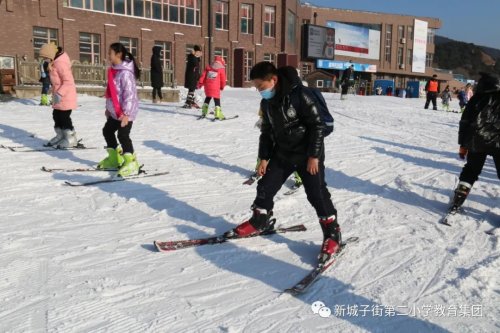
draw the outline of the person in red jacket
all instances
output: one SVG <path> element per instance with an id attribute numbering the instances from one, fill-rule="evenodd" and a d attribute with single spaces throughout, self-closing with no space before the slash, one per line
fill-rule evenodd
<path id="1" fill-rule="evenodd" d="M 202 107 L 202 117 L 206 116 L 208 112 L 209 105 L 213 97 L 215 106 L 215 118 L 220 120 L 224 120 L 225 118 L 222 112 L 221 107 L 220 99 L 221 95 L 221 91 L 224 89 L 226 81 L 225 62 L 221 56 L 215 56 L 214 62 L 206 67 L 198 83 L 198 89 L 200 89 L 203 85 L 206 97 L 204 103 Z"/>

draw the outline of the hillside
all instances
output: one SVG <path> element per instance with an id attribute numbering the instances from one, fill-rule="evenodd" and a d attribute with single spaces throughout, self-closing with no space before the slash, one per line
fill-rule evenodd
<path id="1" fill-rule="evenodd" d="M 436 36 L 436 50 L 434 59 L 435 67 L 453 70 L 454 73 L 463 75 L 468 78 L 477 79 L 479 76 L 479 72 L 492 72 L 500 75 L 500 50 L 488 47 L 480 46 L 474 44 L 457 41 L 444 37 Z"/>

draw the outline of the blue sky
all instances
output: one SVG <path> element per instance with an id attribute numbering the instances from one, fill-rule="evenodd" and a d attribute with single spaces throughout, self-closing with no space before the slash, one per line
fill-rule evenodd
<path id="1" fill-rule="evenodd" d="M 411 15 L 433 17 L 439 18 L 442 22 L 442 28 L 438 30 L 438 34 L 447 37 L 457 40 L 467 42 L 471 42 L 480 45 L 494 47 L 500 49 L 500 0 L 453 0 L 449 1 L 445 0 L 305 0 L 313 5 L 346 9 L 362 10 Z"/>

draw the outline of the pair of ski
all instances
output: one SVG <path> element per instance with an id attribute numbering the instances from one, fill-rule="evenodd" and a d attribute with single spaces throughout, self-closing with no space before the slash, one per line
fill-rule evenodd
<path id="1" fill-rule="evenodd" d="M 13 152 L 37 152 L 58 151 L 78 150 L 91 149 L 98 149 L 95 147 L 87 147 L 81 143 L 78 143 L 77 146 L 73 147 L 65 148 L 60 148 L 56 146 L 45 146 L 42 148 L 31 148 L 27 146 L 16 146 L 0 145 L 0 148 L 5 149 L 7 149 Z"/>
<path id="2" fill-rule="evenodd" d="M 64 184 L 74 187 L 88 186 L 102 184 L 107 183 L 111 183 L 133 179 L 153 177 L 170 174 L 167 172 L 162 172 L 148 173 L 142 169 L 143 165 L 141 165 L 139 173 L 137 175 L 125 177 L 118 176 L 94 181 L 80 183 L 65 181 Z M 93 168 L 77 168 L 73 169 L 51 168 L 46 168 L 44 165 L 41 169 L 42 171 L 51 173 L 56 172 L 88 172 L 119 171 L 116 169 L 100 169 L 92 167 Z"/>
<path id="3" fill-rule="evenodd" d="M 234 237 L 234 233 L 227 233 L 217 236 L 196 239 L 173 241 L 154 241 L 154 245 L 159 252 L 167 252 L 205 245 L 211 245 L 220 244 L 235 240 L 249 238 L 259 236 L 267 236 L 275 234 L 281 234 L 285 233 L 307 231 L 306 227 L 302 224 L 292 226 L 285 228 L 282 227 L 274 228 L 275 219 L 272 220 L 271 228 L 261 232 L 261 233 L 243 237 Z M 299 295 L 306 291 L 320 276 L 324 272 L 333 265 L 344 251 L 345 246 L 350 243 L 358 242 L 358 237 L 351 237 L 344 241 L 337 252 L 327 261 L 318 263 L 315 268 L 310 271 L 306 276 L 292 287 L 284 290 L 284 292 L 294 295 Z M 228 234 L 233 236 L 227 236 Z"/>
<path id="4" fill-rule="evenodd" d="M 201 115 L 202 116 L 198 116 L 197 120 L 206 119 L 211 121 L 214 122 L 220 120 L 218 121 L 223 121 L 235 119 L 239 117 L 239 115 L 229 116 L 231 117 L 226 117 L 222 119 L 214 118 L 208 118 L 207 116 Z"/>

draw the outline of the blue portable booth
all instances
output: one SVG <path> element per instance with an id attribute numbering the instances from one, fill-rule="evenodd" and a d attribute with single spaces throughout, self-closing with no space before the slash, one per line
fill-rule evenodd
<path id="1" fill-rule="evenodd" d="M 410 98 L 419 98 L 420 92 L 420 81 L 408 81 L 407 84 L 407 97 Z"/>
<path id="2" fill-rule="evenodd" d="M 392 93 L 393 97 L 395 93 L 394 81 L 392 80 L 387 80 L 379 79 L 374 81 L 373 91 L 375 95 L 376 89 L 376 88 L 380 86 L 382 89 L 382 95 L 386 95 L 387 89 L 388 87 L 392 87 Z"/>

